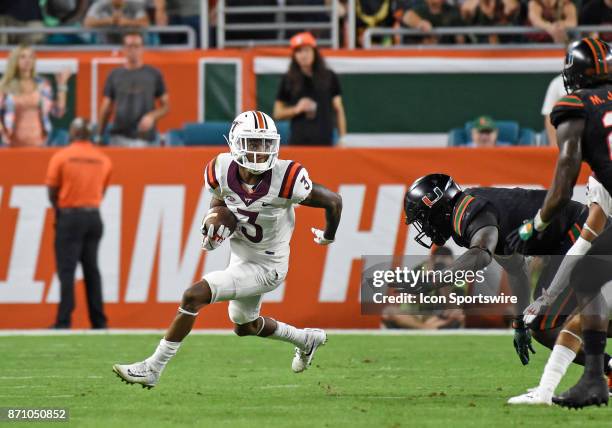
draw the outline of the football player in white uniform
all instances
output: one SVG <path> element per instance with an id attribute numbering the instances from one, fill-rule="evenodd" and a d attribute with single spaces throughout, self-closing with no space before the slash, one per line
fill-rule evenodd
<path id="1" fill-rule="evenodd" d="M 327 341 L 325 331 L 318 329 L 301 329 L 260 315 L 262 295 L 279 287 L 288 272 L 289 246 L 294 226 L 294 204 L 325 209 L 326 230 L 312 229 L 315 244 L 324 245 L 332 244 L 340 220 L 342 205 L 341 196 L 312 181 L 306 169 L 296 162 L 278 159 L 280 138 L 273 120 L 266 113 L 248 110 L 235 118 L 228 136 L 230 153 L 222 153 L 208 163 L 205 170 L 206 187 L 212 194 L 211 207 L 227 206 L 238 220 L 236 231 L 230 236 L 231 256 L 228 267 L 224 270 L 209 273 L 185 291 L 176 316 L 154 353 L 144 361 L 128 365 L 114 365 L 113 370 L 126 382 L 139 384 L 150 388 L 156 385 L 165 366 L 176 353 L 181 343 L 191 330 L 199 311 L 206 305 L 222 301 L 230 301 L 228 311 L 237 336 L 253 335 L 284 341 L 295 345 L 295 355 L 292 362 L 293 372 L 301 372 L 309 366 L 316 350 Z M 217 249 L 229 235 L 229 230 L 222 225 L 215 230 L 213 226 L 206 228 L 203 223 L 203 247 L 207 252 Z"/>
<path id="2" fill-rule="evenodd" d="M 590 248 L 593 240 L 599 236 L 606 226 L 608 218 L 612 213 L 612 199 L 607 191 L 595 177 L 590 176 L 587 185 L 587 205 L 589 209 L 589 215 L 578 238 L 566 255 L 549 287 L 529 306 L 524 310 L 524 322 L 528 325 L 540 315 L 544 315 L 548 309 L 569 285 L 570 273 L 581 256 L 585 255 Z M 555 344 L 546 364 L 538 386 L 530 389 L 524 394 L 508 399 L 508 404 L 539 404 L 552 405 L 552 400 L 555 389 L 559 385 L 569 366 L 574 360 L 583 363 L 581 317 L 579 313 L 572 316 L 565 324 L 556 339 Z M 609 381 L 609 387 L 612 391 L 612 364 L 609 354 L 604 354 L 604 365 Z M 601 290 L 608 306 L 612 311 L 612 299 L 610 295 L 612 288 L 608 285 Z"/>

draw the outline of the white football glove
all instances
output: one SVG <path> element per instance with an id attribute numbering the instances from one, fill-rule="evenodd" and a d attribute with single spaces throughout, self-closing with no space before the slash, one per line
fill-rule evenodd
<path id="1" fill-rule="evenodd" d="M 230 236 L 231 232 L 229 228 L 225 227 L 224 225 L 220 225 L 215 233 L 214 226 L 209 227 L 204 236 L 202 244 L 202 249 L 208 251 L 212 251 L 219 247 L 223 243 L 226 238 Z M 202 232 L 204 232 L 204 227 L 202 227 Z"/>
<path id="2" fill-rule="evenodd" d="M 311 230 L 314 236 L 314 242 L 319 245 L 328 245 L 334 242 L 334 240 L 329 240 L 324 237 L 324 231 L 315 228 L 311 228 Z"/>
<path id="3" fill-rule="evenodd" d="M 525 324 L 530 325 L 536 318 L 536 317 L 546 312 L 547 308 L 554 302 L 554 298 L 551 296 L 544 290 L 541 296 L 539 297 L 526 308 L 523 313 L 524 314 L 523 319 Z"/>

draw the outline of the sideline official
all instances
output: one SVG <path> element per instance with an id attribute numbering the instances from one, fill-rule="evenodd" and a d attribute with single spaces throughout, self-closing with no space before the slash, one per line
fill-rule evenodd
<path id="1" fill-rule="evenodd" d="M 102 329 L 107 327 L 107 321 L 103 310 L 101 278 L 97 260 L 99 244 L 103 233 L 103 226 L 99 210 L 100 204 L 108 184 L 112 167 L 110 159 L 91 142 L 92 135 L 88 122 L 81 118 L 75 118 L 70 127 L 70 145 L 56 153 L 51 159 L 47 173 L 46 182 L 50 201 L 56 213 L 55 234 L 55 251 L 57 271 L 61 286 L 60 302 L 54 328 L 71 328 L 71 315 L 74 308 L 74 280 L 77 263 L 81 262 L 87 294 L 88 307 L 91 324 L 93 329 Z"/>

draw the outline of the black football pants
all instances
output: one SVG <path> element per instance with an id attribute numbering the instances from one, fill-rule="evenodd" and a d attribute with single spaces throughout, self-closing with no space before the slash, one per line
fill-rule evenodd
<path id="1" fill-rule="evenodd" d="M 71 315 L 74 308 L 74 282 L 77 263 L 81 262 L 87 294 L 89 316 L 92 328 L 106 328 L 107 323 L 103 308 L 101 276 L 97 264 L 98 249 L 103 231 L 103 224 L 98 210 L 73 208 L 75 209 L 61 209 L 57 211 L 55 230 L 55 251 L 57 272 L 61 286 L 59 306 L 55 326 L 59 328 L 69 328 L 71 323 Z"/>

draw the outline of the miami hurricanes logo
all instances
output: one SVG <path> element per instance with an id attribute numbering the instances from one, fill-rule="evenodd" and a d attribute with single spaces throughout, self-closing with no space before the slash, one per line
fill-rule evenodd
<path id="1" fill-rule="evenodd" d="M 441 199 L 443 195 L 443 192 L 438 187 L 434 187 L 433 191 L 435 195 L 435 199 L 432 201 L 428 196 L 428 195 L 423 196 L 422 199 L 423 203 L 429 207 L 429 208 L 433 207 L 433 205 Z"/>

